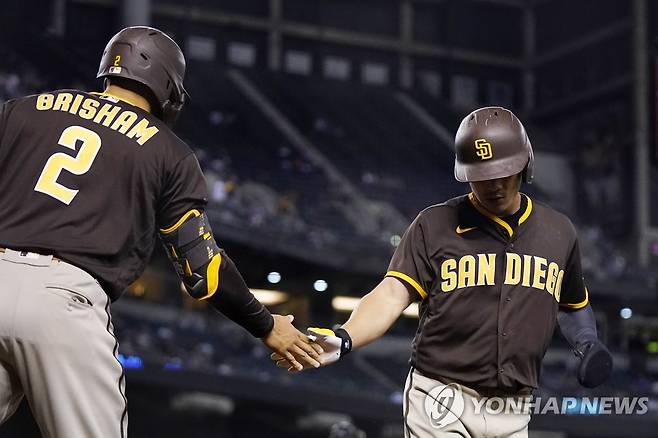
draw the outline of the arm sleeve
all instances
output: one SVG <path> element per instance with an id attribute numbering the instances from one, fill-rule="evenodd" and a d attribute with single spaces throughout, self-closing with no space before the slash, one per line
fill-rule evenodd
<path id="1" fill-rule="evenodd" d="M 274 324 L 274 319 L 266 307 L 256 299 L 249 289 L 234 262 L 223 252 L 219 276 L 219 291 L 208 300 L 213 307 L 251 333 L 254 337 L 261 338 L 270 333 Z"/>
<path id="2" fill-rule="evenodd" d="M 597 334 L 595 314 L 589 304 L 578 310 L 568 310 L 570 311 L 560 310 L 558 313 L 558 322 L 561 332 L 570 345 L 575 348 L 579 345 L 589 342 L 593 342 L 598 339 Z"/>
<path id="3" fill-rule="evenodd" d="M 426 231 L 421 213 L 408 228 L 402 238 L 400 243 L 393 256 L 389 265 L 386 277 L 395 277 L 414 289 L 422 299 L 426 298 L 435 277 L 435 273 L 433 269 L 427 249 Z"/>
<path id="4" fill-rule="evenodd" d="M 584 308 L 589 302 L 589 293 L 584 282 L 581 264 L 581 260 L 578 240 L 576 239 L 567 263 L 561 287 L 559 302 L 561 308 L 575 310 Z"/>
<path id="5" fill-rule="evenodd" d="M 165 229 L 170 227 L 174 224 L 188 212 L 193 209 L 204 210 L 207 203 L 207 187 L 206 182 L 198 162 L 194 154 L 190 153 L 182 159 L 168 172 L 164 176 L 163 188 L 158 201 L 157 212 L 157 220 L 160 228 Z"/>

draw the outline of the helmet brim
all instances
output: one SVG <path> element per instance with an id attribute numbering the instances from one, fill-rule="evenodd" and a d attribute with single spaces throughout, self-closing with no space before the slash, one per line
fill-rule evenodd
<path id="1" fill-rule="evenodd" d="M 500 159 L 494 162 L 488 163 L 485 161 L 467 164 L 459 162 L 455 159 L 454 174 L 457 181 L 462 182 L 476 182 L 508 177 L 522 172 L 526 167 L 529 161 L 529 157 L 512 156 L 504 159 Z"/>

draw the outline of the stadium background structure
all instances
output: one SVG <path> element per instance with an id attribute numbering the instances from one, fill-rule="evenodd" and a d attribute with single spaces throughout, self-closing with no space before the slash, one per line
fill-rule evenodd
<path id="1" fill-rule="evenodd" d="M 186 83 L 192 97 L 176 131 L 195 147 L 211 187 L 211 218 L 220 240 L 242 266 L 249 284 L 277 310 L 294 312 L 302 328 L 306 322 L 327 326 L 343 320 L 354 299 L 378 281 L 401 233 L 420 208 L 465 191 L 452 177 L 452 137 L 462 116 L 476 106 L 495 103 L 511 108 L 525 119 L 541 167 L 531 194 L 571 214 L 580 230 L 586 275 L 595 297 L 599 326 L 620 365 L 612 380 L 593 395 L 649 395 L 653 413 L 658 407 L 658 322 L 656 278 L 658 207 L 658 175 L 655 159 L 653 110 L 656 14 L 654 1 L 478 0 L 459 1 L 235 0 L 212 1 L 12 0 L 3 5 L 3 26 L 0 30 L 0 99 L 57 88 L 100 89 L 94 77 L 105 40 L 125 24 L 151 24 L 173 34 L 190 60 Z M 157 252 L 147 273 L 113 309 L 128 377 L 132 436 L 259 436 L 267 429 L 271 436 L 325 437 L 331 424 L 347 418 L 374 437 L 400 437 L 400 395 L 406 369 L 408 341 L 416 324 L 412 309 L 384 340 L 330 368 L 290 378 L 271 365 L 262 349 L 228 321 L 219 321 L 183 296 L 164 256 Z M 651 412 L 639 418 L 587 415 L 537 416 L 530 425 L 535 435 L 563 437 L 650 436 L 658 421 Z M 541 395 L 576 396 L 582 393 L 567 370 L 575 361 L 558 335 L 546 359 Z M 0 436 L 36 437 L 28 412 L 24 408 Z"/>

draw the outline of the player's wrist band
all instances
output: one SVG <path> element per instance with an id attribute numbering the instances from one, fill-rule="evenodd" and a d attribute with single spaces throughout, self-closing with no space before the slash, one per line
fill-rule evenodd
<path id="1" fill-rule="evenodd" d="M 342 328 L 337 328 L 334 332 L 337 337 L 341 338 L 342 342 L 341 343 L 341 358 L 351 352 L 352 348 L 352 340 L 349 334 L 346 330 Z"/>

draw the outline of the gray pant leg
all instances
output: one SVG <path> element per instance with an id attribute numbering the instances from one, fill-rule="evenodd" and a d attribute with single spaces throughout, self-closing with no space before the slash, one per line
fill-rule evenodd
<path id="1" fill-rule="evenodd" d="M 14 272 L 17 265 L 21 275 L 15 278 L 20 295 L 15 311 L 13 349 L 12 353 L 15 369 L 35 418 L 45 438 L 125 438 L 127 434 L 127 415 L 124 393 L 125 382 L 122 368 L 116 357 L 118 345 L 112 331 L 108 297 L 94 279 L 84 271 L 62 262 L 52 262 L 45 266 L 36 266 L 20 263 L 20 259 L 9 259 Z M 0 276 L 6 278 L 2 269 L 8 262 L 0 260 Z"/>
<path id="2" fill-rule="evenodd" d="M 445 387 L 442 383 L 426 377 L 412 369 L 408 375 L 405 387 L 403 403 L 405 438 L 475 438 L 480 436 L 472 430 L 476 422 L 483 430 L 484 422 L 483 418 L 476 419 L 470 418 L 471 424 L 467 424 L 459 413 L 452 419 L 445 414 L 451 415 L 451 407 L 445 405 L 443 400 L 436 396 L 434 389 L 440 386 Z M 425 406 L 429 397 L 429 409 Z"/>
<path id="3" fill-rule="evenodd" d="M 10 356 L 14 330 L 13 323 L 15 310 L 18 299 L 18 294 L 12 281 L 15 276 L 19 275 L 18 269 L 14 268 L 8 263 L 0 260 L 0 277 L 3 281 L 0 284 L 0 326 L 0 425 L 7 421 L 17 409 L 23 397 L 23 390 L 13 367 L 13 358 Z"/>
<path id="4" fill-rule="evenodd" d="M 9 366 L 9 365 L 0 361 L 0 426 L 13 415 L 19 406 L 23 396 L 23 392 L 18 380 Z"/>
<path id="5" fill-rule="evenodd" d="M 502 413 L 489 412 L 485 409 L 476 409 L 476 405 L 482 407 L 490 399 L 482 396 L 472 389 L 462 385 L 448 384 L 425 376 L 416 371 L 412 370 L 408 376 L 404 396 L 405 438 L 453 438 L 457 437 L 472 438 L 488 437 L 505 438 L 527 438 L 530 415 L 513 413 L 515 411 L 506 409 Z M 502 396 L 499 400 L 507 405 L 512 400 Z"/>
<path id="6" fill-rule="evenodd" d="M 502 413 L 498 414 L 490 413 L 486 415 L 486 430 L 487 436 L 491 436 L 503 438 L 528 438 L 528 426 L 530 419 L 530 414 L 522 414 Z"/>

